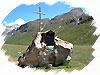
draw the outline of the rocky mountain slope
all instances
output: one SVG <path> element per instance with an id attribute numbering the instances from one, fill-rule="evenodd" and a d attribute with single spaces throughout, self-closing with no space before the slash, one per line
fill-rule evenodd
<path id="1" fill-rule="evenodd" d="M 93 17 L 86 14 L 85 14 L 81 8 L 76 8 L 74 9 L 73 9 L 69 12 L 53 17 L 55 18 L 50 19 L 46 18 L 47 19 L 42 19 L 42 25 L 43 31 L 50 30 L 50 29 L 53 30 L 56 34 L 56 36 L 66 41 L 68 41 L 74 44 L 80 45 L 84 45 L 89 44 L 87 45 L 93 44 L 96 40 L 98 36 L 93 35 L 93 34 L 96 29 L 92 24 L 93 18 Z M 36 21 L 32 21 L 22 25 L 18 28 L 12 37 L 8 39 L 5 43 L 8 44 L 30 44 L 32 40 L 33 40 L 35 35 L 39 30 L 39 20 L 34 20 Z"/>

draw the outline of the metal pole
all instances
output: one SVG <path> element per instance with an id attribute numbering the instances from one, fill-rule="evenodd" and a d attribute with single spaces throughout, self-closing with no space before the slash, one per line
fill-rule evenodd
<path id="1" fill-rule="evenodd" d="M 41 33 L 41 7 L 39 7 L 39 14 L 40 22 L 39 23 L 40 31 Z"/>

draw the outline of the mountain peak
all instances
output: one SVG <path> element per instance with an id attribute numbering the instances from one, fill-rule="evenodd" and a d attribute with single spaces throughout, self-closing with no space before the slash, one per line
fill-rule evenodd
<path id="1" fill-rule="evenodd" d="M 84 11 L 80 8 L 75 8 L 71 10 L 72 12 L 75 11 L 82 11 L 82 12 Z"/>
<path id="2" fill-rule="evenodd" d="M 85 14 L 81 8 L 74 8 L 76 9 L 72 9 L 70 12 L 70 13 L 75 14 L 76 14 L 77 17 L 82 15 Z"/>
<path id="3" fill-rule="evenodd" d="M 68 12 L 54 17 L 55 18 L 57 19 L 66 18 L 66 17 L 69 18 L 73 17 L 76 18 L 82 15 L 86 15 L 85 14 L 81 8 L 76 8 L 72 9 L 72 10 Z"/>

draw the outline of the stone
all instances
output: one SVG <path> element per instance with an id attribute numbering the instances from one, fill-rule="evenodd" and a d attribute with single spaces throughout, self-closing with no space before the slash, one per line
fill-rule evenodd
<path id="1" fill-rule="evenodd" d="M 66 63 L 64 62 L 69 62 L 71 60 L 73 49 L 73 44 L 70 43 L 66 41 L 64 41 L 56 37 L 55 36 L 55 32 L 51 31 L 53 30 L 49 30 L 45 32 L 38 32 L 34 40 L 33 39 L 31 46 L 30 44 L 26 51 L 22 56 L 20 56 L 18 60 L 19 62 L 18 66 L 23 67 L 28 66 L 33 67 L 50 66 L 48 67 L 52 68 L 52 66 L 56 66 Z"/>

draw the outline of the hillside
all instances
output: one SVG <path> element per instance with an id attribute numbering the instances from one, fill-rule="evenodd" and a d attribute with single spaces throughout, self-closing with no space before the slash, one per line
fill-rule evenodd
<path id="1" fill-rule="evenodd" d="M 50 29 L 56 32 L 56 36 L 66 41 L 68 41 L 74 44 L 79 45 L 92 45 L 96 40 L 98 36 L 96 36 L 92 35 L 96 29 L 92 24 L 93 18 L 92 16 L 87 15 L 83 12 L 81 8 L 75 8 L 77 9 L 73 9 L 69 12 L 53 17 L 55 18 L 49 19 L 42 19 L 42 25 L 43 31 L 49 30 Z M 34 20 L 36 21 L 32 21 L 22 25 L 18 28 L 12 37 L 8 39 L 5 43 L 8 44 L 30 44 L 33 39 L 34 39 L 35 35 L 39 30 L 39 20 Z"/>

